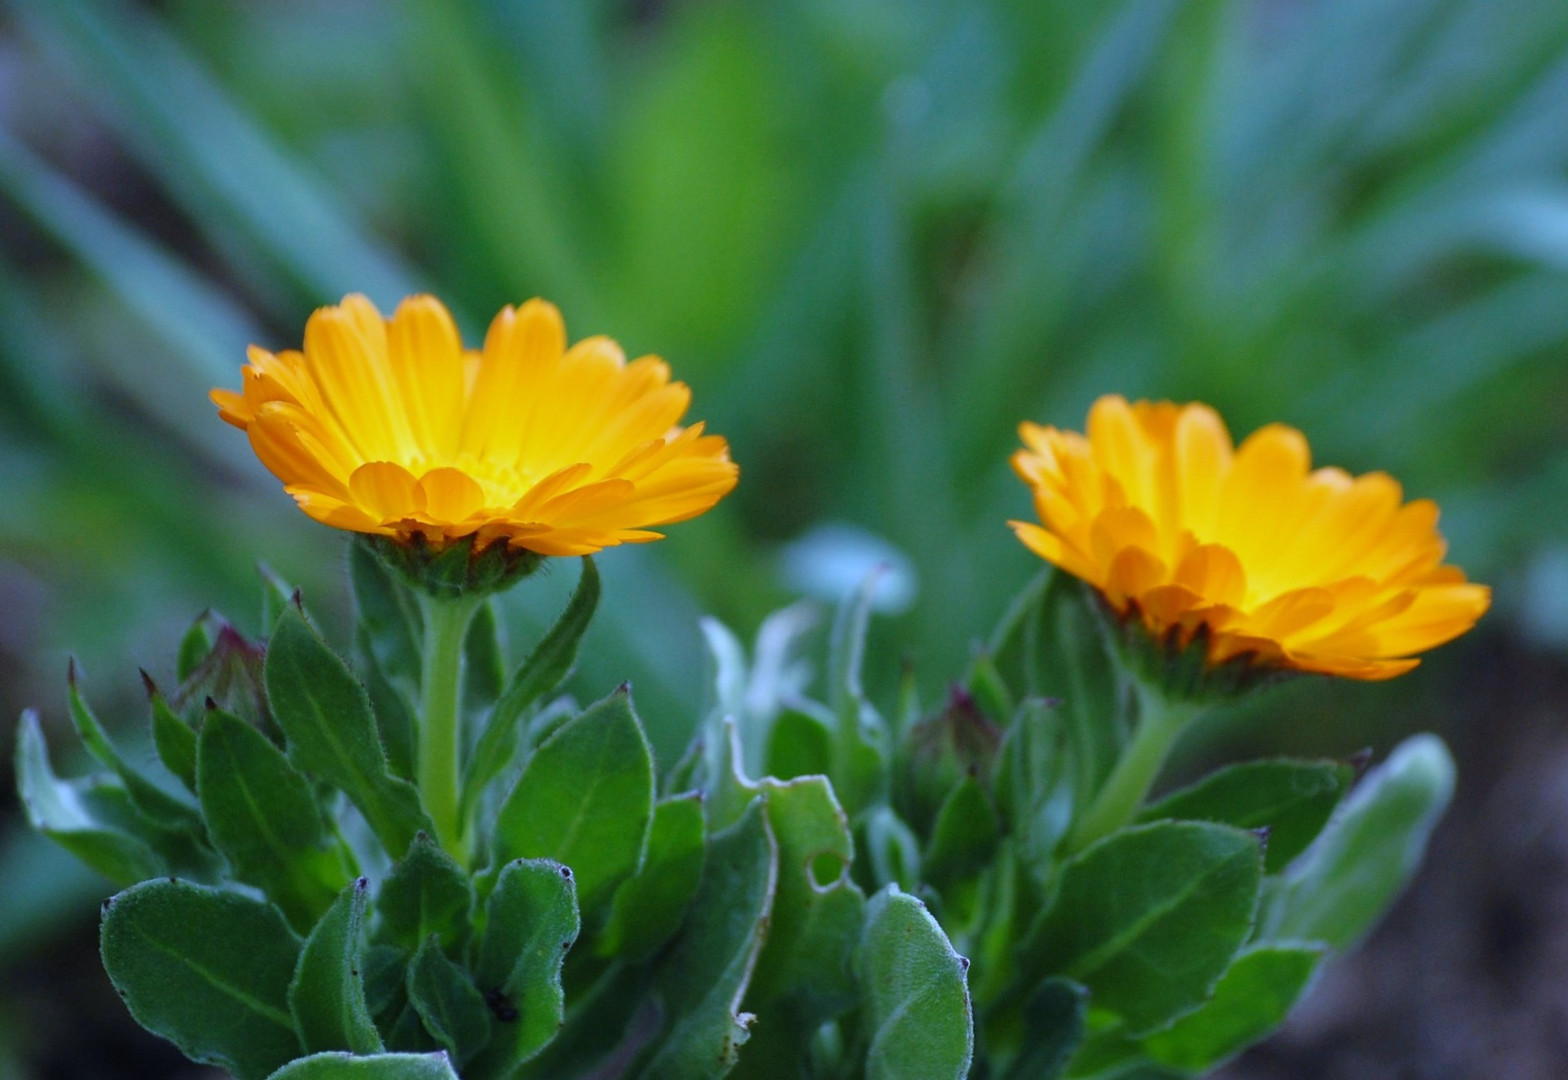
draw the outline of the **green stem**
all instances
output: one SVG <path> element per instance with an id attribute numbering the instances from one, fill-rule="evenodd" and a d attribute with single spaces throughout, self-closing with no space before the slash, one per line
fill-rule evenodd
<path id="1" fill-rule="evenodd" d="M 1130 822 L 1147 795 L 1176 739 L 1199 711 L 1199 707 L 1188 703 L 1173 703 L 1142 683 L 1135 683 L 1139 706 L 1138 724 L 1131 740 L 1087 812 L 1078 821 L 1068 839 L 1067 854 L 1074 854 Z"/>
<path id="2" fill-rule="evenodd" d="M 441 845 L 462 863 L 462 838 L 460 834 L 460 722 L 459 709 L 463 647 L 470 621 L 482 600 L 476 597 L 439 598 L 420 592 L 424 629 L 416 774 L 422 800 L 434 824 Z"/>

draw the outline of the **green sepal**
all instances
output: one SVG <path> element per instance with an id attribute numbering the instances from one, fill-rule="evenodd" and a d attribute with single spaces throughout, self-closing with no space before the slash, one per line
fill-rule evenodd
<path id="1" fill-rule="evenodd" d="M 1245 829 L 1268 829 L 1264 872 L 1277 874 L 1304 850 L 1321 831 L 1356 776 L 1354 767 L 1341 761 L 1270 759 L 1231 764 L 1141 810 L 1138 821 L 1177 819 L 1213 821 Z"/>
<path id="2" fill-rule="evenodd" d="M 979 707 L 973 697 L 961 687 L 954 686 L 943 709 L 934 716 L 914 723 L 906 731 L 901 746 L 901 764 L 897 806 L 916 829 L 929 831 L 944 802 L 966 778 L 990 777 L 1005 734 Z"/>
<path id="3" fill-rule="evenodd" d="M 136 807 L 154 823 L 165 828 L 201 834 L 201 817 L 194 801 L 176 778 L 162 769 L 167 779 L 157 778 L 132 767 L 114 745 L 80 692 L 74 658 L 68 666 L 68 694 L 69 710 L 76 732 L 92 756 L 118 776 Z"/>
<path id="4" fill-rule="evenodd" d="M 192 1060 L 225 1068 L 241 1080 L 260 1080 L 302 1052 L 289 1008 L 288 993 L 301 947 L 276 908 L 233 892 L 162 878 L 134 886 L 105 902 L 101 934 L 103 963 L 111 981 L 140 1025 L 176 1044 Z"/>
<path id="5" fill-rule="evenodd" d="M 436 936 L 443 947 L 454 946 L 467 937 L 475 894 L 470 880 L 454 859 L 426 834 L 420 832 L 415 838 L 404 858 L 397 863 L 382 883 L 376 901 L 376 910 L 380 918 L 377 936 L 411 950 L 420 948 L 429 937 Z"/>
<path id="6" fill-rule="evenodd" d="M 1453 794 L 1456 768 L 1447 749 L 1438 737 L 1425 733 L 1403 741 L 1382 765 L 1369 772 L 1351 793 L 1324 831 L 1271 889 L 1259 922 L 1259 939 L 1322 940 L 1338 948 L 1347 948 L 1367 932 L 1414 875 L 1430 836 Z"/>
<path id="7" fill-rule="evenodd" d="M 362 974 L 364 947 L 362 925 L 367 899 L 368 879 L 360 878 L 346 887 L 312 930 L 303 947 L 288 992 L 289 1006 L 302 1042 L 309 1053 L 340 1049 L 358 1054 L 378 1053 L 384 1048 L 367 1005 Z"/>
<path id="8" fill-rule="evenodd" d="M 211 629 L 210 646 L 194 668 L 181 676 L 179 686 L 170 700 L 170 705 L 190 722 L 197 722 L 209 699 L 270 734 L 275 733 L 266 698 L 263 675 L 265 649 L 261 643 L 249 639 L 220 615 L 208 610 L 199 621 Z"/>
<path id="9" fill-rule="evenodd" d="M 357 534 L 354 543 L 367 547 L 400 582 L 440 599 L 489 594 L 505 590 L 535 571 L 542 564 L 544 556 L 522 548 L 515 548 L 502 539 L 480 546 L 473 536 L 452 541 L 439 548 L 430 546 L 421 533 L 406 541 L 370 534 Z"/>
<path id="10" fill-rule="evenodd" d="M 211 612 L 202 612 L 187 628 L 178 645 L 176 664 L 176 678 L 183 684 L 192 677 L 214 647 L 214 640 L 209 628 Z"/>
<path id="11" fill-rule="evenodd" d="M 308 781 L 264 735 L 231 713 L 212 708 L 208 713 L 198 740 L 196 789 L 213 846 L 228 860 L 235 878 L 265 891 L 300 932 L 310 929 L 327 909 L 350 877 L 340 853 L 331 847 L 322 814 Z"/>
<path id="12" fill-rule="evenodd" d="M 291 759 L 303 770 L 340 788 L 358 808 L 387 851 L 405 851 L 418 831 L 434 832 L 413 785 L 392 775 L 379 738 L 368 695 L 341 658 L 327 646 L 293 605 L 278 621 L 267 650 L 265 665 L 266 688 L 275 718 L 287 737 Z"/>
<path id="13" fill-rule="evenodd" d="M 973 1052 L 974 1036 L 967 982 L 968 961 L 956 954 L 940 926 L 920 901 L 891 885 L 875 895 L 867 906 L 865 927 L 856 954 L 867 1043 L 865 1066 L 866 1080 L 961 1080 L 968 1075 Z"/>
<path id="14" fill-rule="evenodd" d="M 75 782 L 60 781 L 53 772 L 36 712 L 25 711 L 18 726 L 15 765 L 19 796 L 30 825 L 120 887 L 168 873 L 167 861 L 141 836 L 103 815 L 101 801 L 84 796 L 83 785 L 98 786 L 105 781 L 96 778 Z M 123 811 L 136 813 L 126 796 Z"/>
<path id="15" fill-rule="evenodd" d="M 679 930 L 702 879 L 707 850 L 701 795 L 695 792 L 663 799 L 655 805 L 644 856 L 637 873 L 620 884 L 613 897 L 607 923 L 595 942 L 595 953 L 602 957 L 618 957 L 634 964 L 648 960 Z"/>
<path id="16" fill-rule="evenodd" d="M 655 987 L 667 1019 L 655 1052 L 638 1075 L 643 1080 L 707 1080 L 723 1076 L 734 1064 L 754 1018 L 739 1011 L 767 932 L 773 902 L 778 864 L 777 847 L 758 798 L 734 824 L 712 836 L 704 879 L 688 915 L 687 928 L 655 970 Z"/>
<path id="17" fill-rule="evenodd" d="M 612 888 L 636 869 L 653 812 L 654 779 L 651 752 L 632 706 L 628 688 L 624 686 L 561 726 L 536 750 L 497 814 L 493 843 L 497 863 L 517 858 L 550 858 L 572 867 L 582 911 L 590 913 L 609 900 Z"/>
<path id="18" fill-rule="evenodd" d="M 151 724 L 154 746 L 160 760 L 169 771 L 179 779 L 186 789 L 194 794 L 196 788 L 197 734 L 190 724 L 174 711 L 159 691 L 150 676 L 143 670 L 141 674 L 149 702 L 152 719 Z"/>
<path id="19" fill-rule="evenodd" d="M 1196 822 L 1164 822 L 1121 829 L 1062 864 L 1055 897 L 1023 944 L 1027 970 L 1064 975 L 1089 987 L 1096 1007 L 1112 1010 L 1124 1018 L 1133 1034 L 1157 1028 L 1203 1002 L 1253 928 L 1262 877 L 1262 850 L 1258 836 L 1227 826 Z"/>
<path id="20" fill-rule="evenodd" d="M 492 1025 L 489 1007 L 467 972 L 448 958 L 436 937 L 432 936 L 422 944 L 407 968 L 406 989 L 409 1002 L 418 1014 L 426 1030 L 451 1056 L 457 1067 L 462 1068 L 484 1047 L 491 1037 Z"/>
<path id="21" fill-rule="evenodd" d="M 528 711 L 561 686 L 571 674 L 582 637 L 594 615 L 601 592 L 600 578 L 592 557 L 584 555 L 580 579 L 565 609 L 501 693 L 481 734 L 467 760 L 463 780 L 464 821 L 469 821 L 484 787 L 499 774 L 514 757 L 520 725 Z"/>
<path id="22" fill-rule="evenodd" d="M 341 1052 L 325 1052 L 296 1060 L 271 1075 L 267 1080 L 460 1080 L 445 1053 L 416 1054 L 392 1053 L 358 1056 Z"/>
<path id="23" fill-rule="evenodd" d="M 486 923 L 474 968 L 475 981 L 498 1019 L 491 1043 L 475 1064 L 479 1075 L 503 1078 L 535 1055 L 556 1036 L 564 1019 L 564 993 L 561 981 L 562 965 L 581 928 L 573 871 L 550 859 L 517 859 L 503 867 L 488 900 Z"/>

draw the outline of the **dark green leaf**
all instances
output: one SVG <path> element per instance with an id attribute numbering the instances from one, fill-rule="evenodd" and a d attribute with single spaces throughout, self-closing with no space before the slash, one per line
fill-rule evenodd
<path id="1" fill-rule="evenodd" d="M 426 1030 L 447 1050 L 458 1067 L 462 1067 L 480 1051 L 490 1039 L 492 1026 L 490 1010 L 468 973 L 450 960 L 442 950 L 437 939 L 432 937 L 423 944 L 408 967 L 407 990 L 409 1001 L 420 1017 Z"/>
<path id="2" fill-rule="evenodd" d="M 395 683 L 387 677 L 371 650 L 365 631 L 362 626 L 356 633 L 357 660 L 372 707 L 381 741 L 387 755 L 388 765 L 393 774 L 406 780 L 414 779 L 416 730 L 415 709 L 408 690 L 404 688 L 406 681 Z"/>
<path id="3" fill-rule="evenodd" d="M 920 901 L 891 885 L 873 897 L 868 906 L 864 932 L 856 956 L 868 1040 L 865 1071 L 867 1080 L 960 1080 L 968 1074 L 973 1048 L 973 1029 L 967 985 L 968 961 L 956 954 L 943 931 Z"/>
<path id="4" fill-rule="evenodd" d="M 702 800 L 696 792 L 660 800 L 655 806 L 643 862 L 635 875 L 623 881 L 614 894 L 607 924 L 596 940 L 595 951 L 602 957 L 618 956 L 634 963 L 647 960 L 679 930 L 702 879 L 706 853 Z"/>
<path id="5" fill-rule="evenodd" d="M 291 603 L 294 590 L 264 562 L 259 562 L 256 569 L 262 585 L 262 596 L 260 608 L 260 632 L 263 638 L 268 637 L 277 620 Z"/>
<path id="6" fill-rule="evenodd" d="M 191 677 L 206 658 L 213 647 L 213 642 L 208 625 L 209 620 L 208 613 L 204 612 L 193 621 L 182 637 L 177 651 L 176 676 L 179 682 L 183 683 Z"/>
<path id="7" fill-rule="evenodd" d="M 406 971 L 411 957 L 407 951 L 396 946 L 383 944 L 372 944 L 366 949 L 362 971 L 367 1007 L 373 1016 L 381 1019 L 396 1006 L 400 1007 L 405 997 Z"/>
<path id="8" fill-rule="evenodd" d="M 136 807 L 154 823 L 172 829 L 200 830 L 200 816 L 188 793 L 174 776 L 159 768 L 166 779 L 154 777 L 132 767 L 112 744 L 102 726 L 80 693 L 74 660 L 70 667 L 68 682 L 69 709 L 77 734 L 94 758 L 110 769 L 118 776 Z"/>
<path id="9" fill-rule="evenodd" d="M 24 713 L 18 726 L 15 767 L 19 794 L 30 825 L 65 848 L 87 865 L 121 886 L 168 873 L 167 863 L 141 837 L 101 817 L 79 791 L 79 785 L 61 781 L 53 774 L 36 714 L 30 710 Z"/>
<path id="10" fill-rule="evenodd" d="M 420 1054 L 393 1053 L 356 1056 L 340 1052 L 326 1052 L 298 1059 L 273 1074 L 267 1080 L 459 1080 L 445 1053 Z"/>
<path id="11" fill-rule="evenodd" d="M 384 1049 L 366 1003 L 362 972 L 364 947 L 362 925 L 369 881 L 361 877 L 340 894 L 306 939 L 289 989 L 288 1000 L 302 1042 L 308 1052 L 344 1050 L 359 1054 L 374 1054 Z"/>
<path id="12" fill-rule="evenodd" d="M 279 620 L 266 653 L 265 681 L 273 713 L 288 739 L 290 756 L 302 769 L 340 788 L 356 804 L 387 851 L 405 851 L 418 831 L 434 832 L 412 785 L 391 775 L 378 735 L 368 696 L 341 659 L 321 639 L 293 606 Z"/>
<path id="13" fill-rule="evenodd" d="M 566 867 L 549 859 L 518 859 L 502 868 L 487 904 L 487 919 L 474 973 L 476 983 L 496 1010 L 498 1023 L 493 1040 L 476 1067 L 483 1076 L 504 1076 L 539 1052 L 556 1035 L 564 1019 L 564 996 L 561 980 L 562 962 L 579 934 L 580 922 L 573 872 Z"/>
<path id="14" fill-rule="evenodd" d="M 513 759 L 519 724 L 529 709 L 543 700 L 569 678 L 582 636 L 591 621 L 600 595 L 600 577 L 591 556 L 582 558 L 582 575 L 565 610 L 514 676 L 499 699 L 467 762 L 463 784 L 465 816 L 470 815 L 483 788 Z"/>
<path id="15" fill-rule="evenodd" d="M 1138 820 L 1184 819 L 1213 821 L 1246 829 L 1268 828 L 1265 872 L 1278 873 L 1316 838 L 1354 779 L 1354 768 L 1342 762 L 1275 759 L 1247 762 L 1226 767 L 1142 810 Z"/>
<path id="16" fill-rule="evenodd" d="M 550 858 L 572 867 L 582 908 L 587 913 L 609 899 L 610 890 L 637 867 L 652 812 L 654 784 L 651 753 L 625 687 L 562 726 L 537 749 L 498 814 L 493 842 L 498 862 L 518 858 Z"/>
<path id="17" fill-rule="evenodd" d="M 468 877 L 450 855 L 424 833 L 417 835 L 407 854 L 393 869 L 383 882 L 376 900 L 376 909 L 381 919 L 381 935 L 409 949 L 421 947 L 427 938 L 434 934 L 444 946 L 454 945 L 467 934 L 474 895 Z"/>
<path id="18" fill-rule="evenodd" d="M 997 805 L 1008 822 L 1022 859 L 1042 880 L 1052 872 L 1052 861 L 1058 845 L 1071 827 L 1074 810 L 1074 761 L 1065 720 L 1056 702 L 1030 697 L 1019 706 L 997 760 L 995 783 Z"/>
<path id="19" fill-rule="evenodd" d="M 1453 794 L 1455 766 L 1444 744 L 1434 735 L 1417 735 L 1400 744 L 1386 762 L 1366 775 L 1308 851 L 1291 866 L 1270 897 L 1260 924 L 1260 939 L 1321 940 L 1340 948 L 1348 947 L 1367 931 L 1408 882 L 1418 866 L 1432 831 Z"/>
<path id="20" fill-rule="evenodd" d="M 464 643 L 463 656 L 462 708 L 465 715 L 472 717 L 484 715 L 497 702 L 505 682 L 505 652 L 494 604 L 486 599 L 475 611 Z"/>
<path id="21" fill-rule="evenodd" d="M 788 782 L 763 781 L 764 804 L 778 854 L 778 876 L 768 936 L 751 982 L 748 1004 L 760 1015 L 768 1015 L 768 1003 L 789 1000 L 795 1021 L 810 1030 L 853 1005 L 856 994 L 851 959 L 865 916 L 865 895 L 848 877 L 853 848 L 848 821 L 825 776 L 799 778 Z"/>
<path id="22" fill-rule="evenodd" d="M 356 540 L 349 548 L 349 570 L 359 630 L 363 633 L 369 652 L 387 678 L 407 691 L 417 691 L 420 677 L 423 630 L 423 619 L 417 598 L 407 586 L 393 576 L 367 544 Z"/>
<path id="23" fill-rule="evenodd" d="M 339 854 L 331 849 L 322 814 L 308 782 L 264 735 L 234 715 L 215 708 L 207 713 L 198 743 L 197 789 L 212 843 L 228 859 L 235 878 L 262 889 L 301 931 L 312 927 L 350 877 Z"/>
<path id="24" fill-rule="evenodd" d="M 1227 826 L 1193 822 L 1166 822 L 1124 829 L 1102 840 L 1062 866 L 1055 899 L 1041 917 L 1025 947 L 1032 964 L 1083 983 L 1091 990 L 1095 1005 L 1121 1014 L 1135 1033 L 1156 1027 L 1202 1002 L 1252 929 L 1261 880 L 1262 854 L 1257 836 Z"/>
<path id="25" fill-rule="evenodd" d="M 706 1080 L 723 1076 L 733 1066 L 753 1018 L 739 1011 L 767 932 L 777 874 L 777 850 L 759 798 L 734 825 L 712 836 L 706 871 L 683 933 L 655 972 L 656 986 L 668 1020 L 658 1048 L 639 1076 L 644 1080 Z"/>
<path id="26" fill-rule="evenodd" d="M 927 851 L 922 863 L 926 877 L 933 882 L 942 883 L 974 876 L 993 859 L 999 837 L 999 823 L 996 811 L 980 782 L 974 776 L 965 776 L 950 792 L 939 809 Z"/>
<path id="27" fill-rule="evenodd" d="M 191 1059 L 227 1069 L 241 1080 L 259 1080 L 302 1052 L 288 1005 L 288 991 L 301 947 L 275 907 L 234 893 L 167 879 L 144 882 L 119 894 L 106 904 L 101 933 L 104 968 L 139 1024 L 175 1043 Z"/>
<path id="28" fill-rule="evenodd" d="M 1044 980 L 1031 992 L 1023 1007 L 1024 1047 L 1006 1075 L 1009 1080 L 1053 1080 L 1060 1075 L 1084 1038 L 1089 994 L 1084 987 L 1067 979 L 1052 977 Z"/>
<path id="29" fill-rule="evenodd" d="M 1241 953 L 1215 987 L 1212 998 L 1200 1009 L 1178 1020 L 1171 1028 L 1146 1038 L 1144 1051 L 1158 1062 L 1192 1072 L 1205 1072 L 1276 1030 L 1306 990 L 1329 950 L 1321 944 L 1288 944 L 1254 945 Z"/>
<path id="30" fill-rule="evenodd" d="M 197 734 L 185 720 L 175 713 L 147 675 L 143 672 L 152 714 L 152 731 L 155 750 L 166 768 L 182 782 L 188 790 L 194 793 L 196 788 L 197 748 Z"/>

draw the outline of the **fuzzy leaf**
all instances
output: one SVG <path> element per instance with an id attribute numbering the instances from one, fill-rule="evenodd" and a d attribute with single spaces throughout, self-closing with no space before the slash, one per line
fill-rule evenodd
<path id="1" fill-rule="evenodd" d="M 1193 822 L 1166 822 L 1124 829 L 1095 844 L 1062 866 L 1055 899 L 1042 915 L 1025 946 L 1030 965 L 1064 975 L 1089 987 L 1096 1007 L 1113 1010 L 1126 1019 L 1133 1034 L 1157 1027 L 1203 1001 L 1249 934 L 1257 908 L 1262 869 L 1260 842 L 1255 835 L 1226 826 Z"/>
<path id="2" fill-rule="evenodd" d="M 463 646 L 462 708 L 466 716 L 481 717 L 497 702 L 505 682 L 505 649 L 494 605 L 487 599 L 474 612 Z"/>
<path id="3" fill-rule="evenodd" d="M 69 711 L 78 736 L 93 756 L 118 776 L 135 806 L 153 822 L 167 829 L 200 830 L 200 816 L 189 794 L 174 776 L 159 768 L 166 778 L 152 776 L 132 767 L 114 745 L 80 692 L 73 661 L 68 680 Z"/>
<path id="4" fill-rule="evenodd" d="M 999 837 L 1000 825 L 996 811 L 980 782 L 974 776 L 965 776 L 950 791 L 938 811 L 928 848 L 922 863 L 929 881 L 942 883 L 973 877 L 993 859 Z"/>
<path id="5" fill-rule="evenodd" d="M 301 947 L 275 907 L 235 893 L 161 878 L 134 886 L 106 902 L 101 935 L 105 970 L 139 1024 L 173 1042 L 191 1059 L 225 1068 L 241 1080 L 259 1080 L 302 1052 L 288 1004 L 288 991 Z"/>
<path id="6" fill-rule="evenodd" d="M 471 884 L 459 865 L 428 836 L 422 833 L 417 835 L 407 854 L 393 869 L 383 882 L 376 900 L 376 909 L 381 919 L 381 935 L 409 949 L 419 948 L 432 934 L 445 946 L 453 945 L 466 935 L 474 896 Z"/>
<path id="7" fill-rule="evenodd" d="M 458 1080 L 458 1076 L 445 1053 L 418 1054 L 396 1053 L 356 1056 L 340 1052 L 326 1052 L 298 1059 L 271 1075 L 267 1080 Z"/>
<path id="8" fill-rule="evenodd" d="M 272 711 L 288 740 L 290 756 L 299 767 L 339 788 L 356 804 L 387 851 L 405 851 L 418 831 L 434 832 L 413 785 L 390 775 L 367 693 L 348 668 L 306 622 L 299 610 L 292 606 L 278 621 L 266 653 L 265 680 Z"/>
<path id="9" fill-rule="evenodd" d="M 1009 1080 L 1053 1080 L 1061 1074 L 1085 1035 L 1089 993 L 1082 985 L 1060 977 L 1051 977 L 1042 981 L 1030 994 L 1023 1007 L 1024 1047 L 1006 1075 Z"/>
<path id="10" fill-rule="evenodd" d="M 958 1080 L 968 1075 L 973 1049 L 973 1029 L 967 985 L 968 961 L 955 953 L 944 932 L 919 900 L 890 885 L 872 898 L 867 909 L 865 930 L 856 954 L 868 1042 L 865 1071 L 867 1080 Z"/>
<path id="11" fill-rule="evenodd" d="M 425 1028 L 448 1052 L 460 1069 L 481 1050 L 491 1037 L 492 1025 L 489 1007 L 467 972 L 447 957 L 436 938 L 431 936 L 420 948 L 408 966 L 407 991 L 409 1001 L 418 1014 Z"/>
<path id="12" fill-rule="evenodd" d="M 196 791 L 197 733 L 187 722 L 174 711 L 144 671 L 143 678 L 147 688 L 152 717 L 152 731 L 155 750 L 166 768 L 192 793 Z"/>
<path id="13" fill-rule="evenodd" d="M 417 691 L 420 679 L 423 620 L 417 599 L 409 588 L 393 576 L 367 544 L 355 541 L 349 548 L 349 569 L 358 625 L 368 651 L 386 677 L 406 690 Z"/>
<path id="14" fill-rule="evenodd" d="M 362 925 L 367 896 L 368 880 L 360 877 L 340 894 L 305 941 L 289 990 L 289 1005 L 306 1051 L 344 1050 L 361 1054 L 377 1053 L 384 1048 L 367 1006 L 362 972 L 364 951 Z"/>
<path id="15" fill-rule="evenodd" d="M 350 876 L 337 853 L 328 849 L 324 821 L 309 784 L 269 739 L 235 715 L 216 709 L 208 711 L 197 746 L 197 790 L 213 845 L 228 859 L 235 878 L 262 890 L 279 906 L 297 929 L 309 929 L 333 901 Z"/>
<path id="16" fill-rule="evenodd" d="M 557 729 L 536 751 L 497 815 L 494 844 L 497 862 L 520 858 L 550 858 L 572 867 L 582 910 L 589 913 L 608 900 L 612 888 L 636 869 L 653 809 L 654 779 L 650 749 L 624 687 Z"/>
<path id="17" fill-rule="evenodd" d="M 635 875 L 623 881 L 614 894 L 608 921 L 594 948 L 599 956 L 618 956 L 635 963 L 648 959 L 679 930 L 701 881 L 706 857 L 706 844 L 701 797 L 696 792 L 660 800 L 655 807 L 643 863 Z"/>

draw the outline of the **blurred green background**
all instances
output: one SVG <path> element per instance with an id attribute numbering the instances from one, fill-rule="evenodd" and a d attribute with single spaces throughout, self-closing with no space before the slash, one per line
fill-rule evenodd
<path id="1" fill-rule="evenodd" d="M 167 677 L 182 626 L 209 604 L 253 628 L 258 558 L 298 585 L 332 631 L 347 626 L 341 538 L 301 516 L 204 398 L 210 385 L 236 386 L 246 344 L 294 347 L 311 308 L 361 290 L 383 305 L 425 289 L 453 305 L 472 343 L 499 306 L 541 294 L 562 305 L 572 337 L 609 332 L 633 353 L 660 352 L 695 389 L 694 415 L 730 439 L 744 479 L 731 499 L 660 544 L 604 556 L 606 600 L 578 686 L 590 696 L 629 676 L 665 760 L 682 744 L 700 708 L 705 670 L 695 620 L 710 611 L 748 634 L 766 611 L 805 592 L 829 597 L 881 558 L 916 601 L 877 626 L 880 671 L 912 657 L 934 696 L 1036 565 L 1002 524 L 1030 505 L 1005 464 L 1021 418 L 1076 426 L 1102 391 L 1210 400 L 1241 434 L 1274 419 L 1304 428 L 1320 461 L 1394 472 L 1413 494 L 1439 499 L 1456 560 L 1499 592 L 1484 629 L 1390 686 L 1305 685 L 1212 726 L 1209 753 L 1276 748 L 1340 754 L 1420 726 L 1442 729 L 1465 757 L 1514 728 L 1555 740 L 1565 725 L 1521 719 L 1520 686 L 1562 688 L 1568 616 L 1568 6 L 1560 0 L 427 0 L 163 0 L 0 0 L 0 746 L 24 704 L 60 724 L 67 653 L 85 662 L 89 691 L 129 740 L 144 722 L 136 666 Z M 0 857 L 0 1078 L 163 1075 L 178 1059 L 130 1033 L 92 956 L 93 901 L 105 888 L 23 834 L 6 784 Z M 573 574 L 561 572 L 507 600 L 514 647 L 562 604 Z"/>

